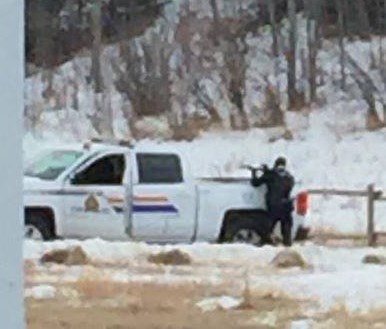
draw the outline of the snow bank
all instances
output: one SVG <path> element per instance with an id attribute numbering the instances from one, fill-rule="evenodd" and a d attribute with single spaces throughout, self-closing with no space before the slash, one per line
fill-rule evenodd
<path id="1" fill-rule="evenodd" d="M 311 329 L 312 327 L 312 321 L 305 319 L 307 320 L 301 320 L 293 321 L 290 326 L 290 329 Z"/>
<path id="2" fill-rule="evenodd" d="M 41 300 L 42 299 L 50 299 L 55 298 L 56 294 L 56 288 L 50 285 L 41 285 L 30 288 L 25 289 L 25 297 L 27 297 Z"/>
<path id="3" fill-rule="evenodd" d="M 197 303 L 196 302 L 196 306 L 202 310 L 204 312 L 213 311 L 218 309 L 227 310 L 233 309 L 238 307 L 241 306 L 242 302 L 244 302 L 240 299 L 237 299 L 230 296 L 222 296 L 220 297 L 206 298 Z"/>
<path id="4" fill-rule="evenodd" d="M 263 266 L 268 265 L 275 255 L 278 249 L 269 246 L 259 249 L 252 246 L 242 245 L 214 245 L 207 243 L 197 243 L 189 245 L 152 245 L 144 243 L 128 242 L 109 242 L 99 239 L 92 239 L 81 242 L 74 240 L 63 240 L 44 243 L 28 240 L 24 241 L 24 259 L 39 260 L 42 255 L 52 250 L 71 248 L 79 245 L 93 262 L 101 262 L 139 264 L 148 263 L 149 256 L 163 252 L 169 252 L 178 249 L 190 256 L 194 265 L 209 265 L 213 263 L 226 265 L 227 264 L 246 264 L 251 258 L 256 258 L 256 264 Z"/>

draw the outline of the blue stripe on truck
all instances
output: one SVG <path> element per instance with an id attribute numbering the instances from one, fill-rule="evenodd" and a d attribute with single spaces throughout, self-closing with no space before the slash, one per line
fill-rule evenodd
<path id="1" fill-rule="evenodd" d="M 132 211 L 135 213 L 171 213 L 175 214 L 179 212 L 178 211 L 174 206 L 170 205 L 133 205 Z M 116 213 L 123 213 L 124 211 L 124 207 L 114 206 L 113 207 Z"/>
<path id="2" fill-rule="evenodd" d="M 133 212 L 140 213 L 145 213 L 149 212 L 153 213 L 157 212 L 168 213 L 178 213 L 178 210 L 172 205 L 133 205 Z"/>

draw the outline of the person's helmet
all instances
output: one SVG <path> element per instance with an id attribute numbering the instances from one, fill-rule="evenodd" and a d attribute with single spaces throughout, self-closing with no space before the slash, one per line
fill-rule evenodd
<path id="1" fill-rule="evenodd" d="M 275 161 L 274 167 L 276 168 L 280 167 L 284 167 L 285 169 L 286 165 L 286 162 L 287 164 L 286 158 L 285 158 L 281 156 L 282 157 L 278 157 Z"/>

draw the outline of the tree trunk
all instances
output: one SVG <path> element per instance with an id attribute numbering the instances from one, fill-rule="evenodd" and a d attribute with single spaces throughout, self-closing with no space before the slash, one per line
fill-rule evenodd
<path id="1" fill-rule="evenodd" d="M 376 102 L 375 95 L 380 93 L 379 91 L 371 78 L 359 65 L 349 54 L 347 57 L 348 63 L 351 67 L 353 72 L 353 77 L 358 85 L 362 93 L 363 98 L 367 102 L 368 106 L 367 121 L 367 128 L 370 130 L 380 129 L 384 126 L 382 121 L 380 119 L 378 114 L 376 110 Z"/>
<path id="2" fill-rule="evenodd" d="M 247 130 L 249 127 L 249 123 L 248 119 L 247 114 L 245 111 L 244 104 L 244 99 L 243 90 L 239 85 L 240 81 L 237 81 L 232 78 L 230 84 L 229 92 L 230 94 L 230 99 L 232 103 L 233 104 L 234 104 L 237 110 L 239 121 L 238 129 L 243 130 Z"/>
<path id="3" fill-rule="evenodd" d="M 378 20 L 379 40 L 379 63 L 381 68 L 382 68 L 384 64 L 383 45 L 383 40 L 384 34 L 386 31 L 386 1 L 383 1 L 384 3 L 384 9 L 382 5 L 382 1 L 383 0 L 379 0 L 377 1 L 378 7 Z"/>
<path id="4" fill-rule="evenodd" d="M 274 57 L 277 58 L 279 55 L 278 39 L 277 32 L 276 13 L 276 0 L 268 0 L 269 11 L 270 17 L 270 22 L 272 30 L 272 37 L 273 41 L 272 46 L 272 52 Z"/>
<path id="5" fill-rule="evenodd" d="M 213 20 L 213 39 L 215 46 L 218 46 L 219 44 L 219 38 L 218 40 L 219 32 L 219 18 L 220 20 L 219 12 L 216 0 L 210 0 L 211 10 L 212 8 Z"/>
<path id="6" fill-rule="evenodd" d="M 386 67 L 385 56 L 383 53 L 383 39 L 386 32 L 386 0 L 383 0 L 383 9 L 380 2 L 380 8 L 379 12 L 380 18 L 380 31 L 379 50 L 380 54 L 379 55 L 379 66 L 381 71 L 381 75 L 383 83 L 383 87 L 385 91 L 386 89 Z M 383 124 L 386 125 L 386 105 L 384 102 L 383 107 Z M 386 97 L 384 97 L 385 101 Z"/>
<path id="7" fill-rule="evenodd" d="M 91 78 L 94 84 L 94 89 L 96 93 L 101 93 L 103 90 L 103 83 L 102 79 L 100 58 L 101 52 L 101 38 L 102 34 L 101 15 L 101 0 L 95 0 L 92 11 L 92 30 L 93 38 L 92 57 L 91 74 Z"/>
<path id="8" fill-rule="evenodd" d="M 305 0 L 305 7 L 308 13 L 307 22 L 307 40 L 309 52 L 308 64 L 309 66 L 309 79 L 310 99 L 311 103 L 316 101 L 316 90 L 317 86 L 316 84 L 317 70 L 317 66 L 316 59 L 317 61 L 318 43 L 318 36 L 320 9 L 320 2 L 313 0 Z"/>
<path id="9" fill-rule="evenodd" d="M 295 0 L 288 0 L 288 14 L 290 22 L 289 43 L 289 48 L 287 57 L 288 67 L 287 73 L 288 85 L 288 99 L 289 103 L 288 105 L 290 110 L 295 110 L 297 93 L 296 86 L 296 56 L 297 30 L 296 26 L 297 22 L 296 15 L 296 5 Z"/>
<path id="10" fill-rule="evenodd" d="M 341 76 L 341 88 L 344 92 L 346 89 L 346 55 L 344 41 L 345 34 L 344 13 L 344 5 L 341 0 L 336 0 L 336 5 L 338 13 L 339 36 L 339 38 L 340 58 Z"/>
<path id="11" fill-rule="evenodd" d="M 361 36 L 366 39 L 370 38 L 370 27 L 367 9 L 363 0 L 356 0 L 356 5 L 359 18 L 359 31 Z"/>
<path id="12" fill-rule="evenodd" d="M 279 69 L 280 71 L 279 62 L 279 53 L 278 36 L 278 32 L 276 20 L 276 7 L 277 1 L 275 0 L 268 0 L 268 4 L 272 34 L 272 53 L 274 57 L 274 70 L 276 81 L 276 87 L 278 92 L 280 89 L 280 84 L 279 73 L 280 75 Z"/>
<path id="13" fill-rule="evenodd" d="M 284 125 L 284 115 L 281 109 L 280 104 L 279 92 L 272 86 L 266 76 L 265 80 L 266 84 L 265 93 L 265 109 L 268 114 L 268 118 L 266 124 L 266 125 L 271 127 Z"/>
<path id="14" fill-rule="evenodd" d="M 384 54 L 384 50 L 383 43 L 384 33 L 386 33 L 386 0 L 383 3 L 384 5 L 382 9 L 381 0 L 379 0 L 379 12 L 380 18 L 379 16 L 380 31 L 379 52 L 380 61 L 380 65 L 379 65 L 382 78 L 385 90 L 386 90 L 386 63 Z M 385 116 L 385 120 L 386 122 L 386 118 Z"/>

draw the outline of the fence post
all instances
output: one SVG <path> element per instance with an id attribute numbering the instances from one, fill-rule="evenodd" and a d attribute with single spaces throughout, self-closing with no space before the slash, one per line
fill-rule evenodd
<path id="1" fill-rule="evenodd" d="M 374 220 L 374 210 L 375 194 L 374 185 L 370 184 L 367 191 L 368 193 L 368 201 L 367 210 L 368 214 L 367 231 L 368 246 L 373 247 L 376 245 L 375 233 Z"/>

